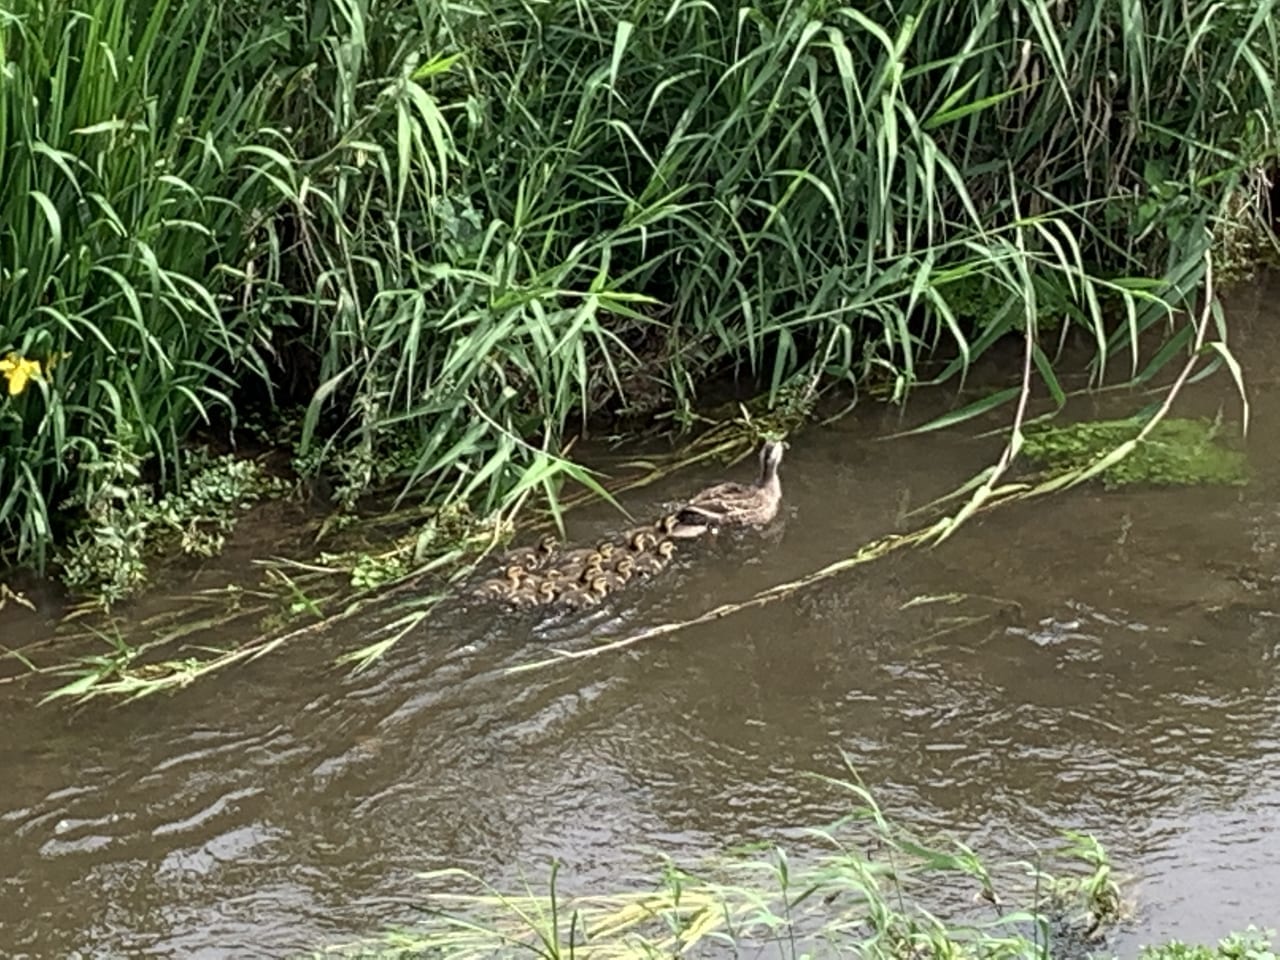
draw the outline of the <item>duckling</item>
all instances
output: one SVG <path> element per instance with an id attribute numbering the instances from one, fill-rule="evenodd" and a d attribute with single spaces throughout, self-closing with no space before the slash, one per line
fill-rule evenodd
<path id="1" fill-rule="evenodd" d="M 673 539 L 692 539 L 703 536 L 711 529 L 705 521 L 701 521 L 691 524 L 683 522 L 677 514 L 672 514 L 662 518 L 658 523 L 659 534 L 662 538 Z"/>
<path id="2" fill-rule="evenodd" d="M 624 554 L 613 566 L 612 569 L 603 571 L 597 576 L 605 580 L 607 588 L 611 590 L 619 589 L 627 583 L 632 577 L 635 565 L 635 558 Z M 597 578 L 592 578 L 593 582 Z"/>
<path id="3" fill-rule="evenodd" d="M 588 585 L 578 584 L 569 584 L 559 594 L 557 599 L 559 604 L 570 610 L 575 610 L 599 604 L 609 591 L 607 580 L 603 575 L 595 577 Z"/>
<path id="4" fill-rule="evenodd" d="M 531 581 L 516 589 L 506 598 L 508 603 L 516 609 L 528 609 L 548 605 L 556 600 L 557 594 L 557 587 L 552 581 L 543 580 L 535 583 Z"/>
<path id="5" fill-rule="evenodd" d="M 561 554 L 556 558 L 560 565 L 583 563 L 588 565 L 592 560 L 601 561 L 608 560 L 612 555 L 615 549 L 614 544 L 605 540 L 593 548 L 582 548 Z"/>
<path id="6" fill-rule="evenodd" d="M 555 568 L 547 572 L 546 576 L 562 583 L 588 583 L 594 576 L 603 572 L 602 561 L 598 558 L 585 562 L 571 564 Z"/>
<path id="7" fill-rule="evenodd" d="M 480 583 L 473 592 L 474 596 L 485 599 L 500 599 L 509 597 L 520 588 L 527 572 L 522 568 L 511 564 L 505 569 L 503 577 L 486 580 Z"/>
<path id="8" fill-rule="evenodd" d="M 621 536 L 621 540 L 625 545 L 625 549 L 634 554 L 640 554 L 657 545 L 659 539 L 656 526 L 647 526 L 625 531 Z"/>
<path id="9" fill-rule="evenodd" d="M 647 578 L 661 572 L 671 561 L 676 549 L 676 544 L 667 538 L 658 543 L 655 551 L 643 555 L 633 560 L 633 574 Z"/>
<path id="10" fill-rule="evenodd" d="M 778 472 L 784 449 L 782 442 L 770 440 L 765 443 L 760 452 L 760 476 L 754 484 L 724 482 L 707 488 L 694 495 L 675 515 L 678 527 L 700 528 L 705 532 L 724 526 L 759 526 L 767 523 L 775 517 L 781 501 L 781 488 Z"/>
<path id="11" fill-rule="evenodd" d="M 536 545 L 509 551 L 503 558 L 508 565 L 518 566 L 526 570 L 538 570 L 545 566 L 553 555 L 559 542 L 553 534 L 547 534 L 540 538 Z"/>

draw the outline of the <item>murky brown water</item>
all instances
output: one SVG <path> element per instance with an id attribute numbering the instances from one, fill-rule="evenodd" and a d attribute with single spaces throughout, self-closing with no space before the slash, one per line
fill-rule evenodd
<path id="1" fill-rule="evenodd" d="M 1136 879 L 1138 918 L 1115 946 L 1122 954 L 1157 938 L 1211 939 L 1250 923 L 1280 923 L 1280 587 L 1244 585 L 1225 572 L 1243 565 L 1280 573 L 1279 389 L 1268 373 L 1279 358 L 1280 282 L 1271 279 L 1235 296 L 1232 317 L 1255 388 L 1250 450 L 1259 475 L 1248 489 L 1104 493 L 1093 489 L 991 514 L 934 552 L 906 551 L 781 603 L 608 655 L 518 677 L 502 671 L 539 654 L 548 638 L 567 645 L 692 613 L 817 568 L 893 527 L 901 504 L 921 505 L 989 461 L 994 447 L 956 435 L 875 443 L 896 424 L 882 408 L 795 440 L 784 466 L 787 511 L 771 539 L 725 543 L 588 618 L 553 626 L 458 611 L 400 643 L 378 667 L 352 678 L 325 668 L 334 653 L 360 645 L 357 631 L 296 647 L 198 685 L 179 696 L 117 709 L 32 709 L 9 688 L 0 693 L 0 955 L 278 956 L 414 919 L 415 871 L 460 864 L 497 879 L 542 878 L 548 857 L 562 857 L 571 889 L 641 877 L 646 845 L 693 857 L 724 842 L 781 835 L 787 827 L 825 823 L 842 810 L 840 797 L 802 774 L 840 774 L 844 750 L 891 816 L 913 826 L 947 828 L 988 854 L 1025 853 L 1017 835 L 1051 843 L 1057 827 L 1093 831 Z M 1022 619 L 937 634 L 947 608 L 900 609 L 911 597 L 952 591 L 991 595 L 1022 605 Z M 1230 388 L 1221 377 L 1181 404 L 1178 412 L 1236 411 Z M 587 537 L 610 522 L 605 512 L 575 518 L 573 530 Z"/>

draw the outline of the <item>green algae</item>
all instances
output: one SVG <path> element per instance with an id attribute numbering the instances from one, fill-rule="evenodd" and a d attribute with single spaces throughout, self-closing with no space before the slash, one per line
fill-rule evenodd
<path id="1" fill-rule="evenodd" d="M 1171 418 L 1160 422 L 1128 456 L 1103 471 L 1101 477 L 1104 487 L 1110 489 L 1137 484 L 1164 486 L 1220 485 L 1242 486 L 1248 482 L 1248 464 L 1244 453 L 1223 443 L 1219 424 L 1207 419 Z M 1107 452 L 1134 438 L 1144 426 L 1139 417 L 1120 420 L 1082 422 L 1063 426 L 1036 426 L 1028 429 L 1022 451 L 1030 461 L 1044 468 L 1063 471 L 1085 467 Z"/>

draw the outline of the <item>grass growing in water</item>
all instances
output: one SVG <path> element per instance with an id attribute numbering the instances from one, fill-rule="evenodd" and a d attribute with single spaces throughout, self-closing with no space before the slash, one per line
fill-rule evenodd
<path id="1" fill-rule="evenodd" d="M 1261 931 L 1251 927 L 1247 931 L 1230 935 L 1219 941 L 1216 946 L 1192 945 L 1177 941 L 1146 948 L 1141 955 L 1140 960 L 1277 960 L 1278 953 L 1272 943 L 1274 931 Z"/>
<path id="2" fill-rule="evenodd" d="M 1050 875 L 1042 863 L 1020 862 L 989 866 L 971 849 L 959 841 L 923 839 L 887 819 L 866 790 L 857 784 L 840 782 L 853 796 L 851 813 L 829 829 L 807 831 L 810 842 L 823 853 L 794 860 L 781 845 L 763 844 L 689 871 L 668 860 L 647 889 L 571 896 L 559 892 L 554 867 L 546 893 L 500 891 L 465 871 L 445 870 L 423 875 L 433 890 L 450 890 L 425 896 L 427 918 L 415 929 L 388 934 L 380 941 L 331 952 L 385 957 L 444 956 L 460 959 L 502 956 L 619 958 L 702 956 L 850 956 L 896 960 L 915 957 L 1048 958 L 1083 955 L 1119 917 L 1119 894 L 1104 852 L 1096 842 L 1075 834 L 1045 858 L 1058 874 Z"/>
<path id="3" fill-rule="evenodd" d="M 1180 485 L 1245 485 L 1248 481 L 1247 462 L 1244 453 L 1223 444 L 1218 425 L 1207 419 L 1168 418 L 1161 421 L 1125 458 L 1103 470 L 1099 477 L 1107 489 L 1133 484 Z M 1021 452 L 1032 462 L 1057 471 L 1083 468 L 1137 435 L 1143 426 L 1142 420 L 1132 418 L 1124 420 L 1085 422 L 1062 426 L 1039 425 L 1028 428 Z"/>
<path id="4" fill-rule="evenodd" d="M 113 443 L 108 446 L 109 457 L 96 465 L 102 475 L 92 488 L 92 500 L 84 504 L 85 518 L 64 548 L 61 567 L 64 582 L 74 590 L 89 594 L 105 605 L 129 596 L 146 582 L 149 561 L 166 554 L 207 557 L 218 554 L 238 517 L 249 506 L 264 497 L 283 495 L 293 485 L 265 473 L 257 462 L 228 455 L 216 457 L 196 448 L 182 451 L 183 479 L 178 488 L 155 500 L 150 485 L 140 481 L 139 459 L 126 444 Z"/>

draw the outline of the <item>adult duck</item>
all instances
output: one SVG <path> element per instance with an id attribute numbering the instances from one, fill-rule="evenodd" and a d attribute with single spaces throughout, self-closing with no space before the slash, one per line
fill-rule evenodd
<path id="1" fill-rule="evenodd" d="M 755 483 L 724 482 L 709 487 L 696 494 L 674 514 L 677 530 L 688 534 L 694 531 L 700 534 L 728 526 L 760 526 L 768 523 L 776 516 L 781 500 L 779 468 L 783 455 L 784 445 L 779 441 L 770 440 L 764 444 L 759 454 L 760 474 Z"/>

